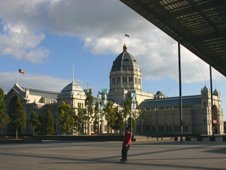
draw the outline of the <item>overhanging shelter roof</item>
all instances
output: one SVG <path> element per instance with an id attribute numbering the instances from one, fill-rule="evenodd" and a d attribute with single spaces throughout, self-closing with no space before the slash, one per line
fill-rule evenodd
<path id="1" fill-rule="evenodd" d="M 226 0 L 120 0 L 124 3 L 166 33 L 184 46 L 203 60 L 209 64 L 225 76 L 226 76 Z"/>

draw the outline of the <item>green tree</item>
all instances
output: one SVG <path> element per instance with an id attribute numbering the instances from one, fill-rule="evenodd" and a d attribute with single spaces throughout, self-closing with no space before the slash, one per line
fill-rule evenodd
<path id="1" fill-rule="evenodd" d="M 10 119 L 7 113 L 6 107 L 4 99 L 4 93 L 2 89 L 0 87 L 0 128 L 5 128 L 7 126 L 10 121 Z"/>
<path id="2" fill-rule="evenodd" d="M 99 133 L 99 114 L 98 116 L 99 112 L 99 104 L 100 103 L 96 102 L 94 110 L 94 118 L 93 116 L 94 120 L 94 123 L 93 121 L 94 126 L 94 130 L 96 134 Z"/>
<path id="3" fill-rule="evenodd" d="M 47 110 L 47 111 L 45 123 L 46 125 L 46 134 L 49 135 L 53 135 L 55 133 L 54 122 L 53 115 L 50 109 Z"/>
<path id="4" fill-rule="evenodd" d="M 45 116 L 41 116 L 40 114 L 39 118 L 40 124 L 39 128 L 38 126 L 37 129 L 36 128 L 38 134 L 41 135 L 46 135 L 46 114 Z"/>
<path id="5" fill-rule="evenodd" d="M 103 110 L 105 115 L 105 118 L 107 122 L 107 123 L 108 130 L 107 130 L 109 134 L 109 127 L 112 127 L 114 123 L 115 119 L 115 115 L 114 114 L 115 110 L 113 106 L 113 102 L 111 101 L 109 101 L 106 106 Z"/>
<path id="6" fill-rule="evenodd" d="M 74 116 L 75 114 L 73 110 L 70 106 L 71 105 L 65 104 L 67 103 L 63 103 L 59 105 L 58 110 L 58 124 L 60 128 L 62 133 L 65 134 L 72 134 L 74 126 L 75 126 L 75 116 Z"/>
<path id="7" fill-rule="evenodd" d="M 25 128 L 26 126 L 26 114 L 24 110 L 23 106 L 21 102 L 21 99 L 17 96 L 11 100 L 13 100 L 12 102 L 12 106 L 11 104 L 12 109 L 10 115 L 11 121 L 14 126 L 15 126 L 16 130 L 16 139 L 18 139 L 18 130 L 22 128 Z"/>
<path id="8" fill-rule="evenodd" d="M 30 122 L 32 129 L 32 135 L 35 135 L 36 128 L 38 128 L 41 124 L 39 116 L 37 112 L 33 111 L 32 110 L 31 114 L 29 122 Z"/>
<path id="9" fill-rule="evenodd" d="M 90 134 L 90 119 L 93 114 L 93 98 L 92 91 L 90 88 L 86 94 L 86 98 L 85 102 L 86 108 L 86 118 L 88 126 L 88 134 Z"/>
<path id="10" fill-rule="evenodd" d="M 128 98 L 124 101 L 123 108 L 123 116 L 125 124 L 126 126 L 126 118 L 129 116 L 127 115 L 131 115 L 131 106 L 132 102 L 131 98 L 127 97 Z"/>
<path id="11" fill-rule="evenodd" d="M 123 127 L 123 116 L 122 112 L 118 111 L 118 107 L 114 107 L 113 102 L 111 101 L 109 101 L 106 106 L 104 110 L 105 114 L 105 117 L 107 121 L 108 127 L 112 127 L 111 128 L 115 131 L 118 131 L 122 129 Z M 109 128 L 108 128 L 108 132 L 109 132 Z"/>
<path id="12" fill-rule="evenodd" d="M 124 121 L 123 120 L 123 116 L 122 112 L 118 111 L 118 108 L 116 108 L 114 112 L 114 118 L 115 116 L 113 124 L 111 125 L 112 129 L 116 130 L 114 131 L 119 131 L 123 129 Z"/>
<path id="13" fill-rule="evenodd" d="M 76 116 L 75 117 L 75 124 L 77 128 L 76 130 L 77 130 L 79 134 L 82 134 L 83 132 L 83 127 L 85 120 L 85 110 L 83 108 L 79 107 L 78 110 L 78 112 Z"/>

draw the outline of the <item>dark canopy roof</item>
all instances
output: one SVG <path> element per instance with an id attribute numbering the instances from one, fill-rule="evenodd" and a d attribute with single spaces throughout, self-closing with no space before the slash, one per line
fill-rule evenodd
<path id="1" fill-rule="evenodd" d="M 225 76 L 226 76 L 226 0 L 120 0 L 145 18 L 191 51 L 195 54 L 200 58 L 209 64 Z"/>

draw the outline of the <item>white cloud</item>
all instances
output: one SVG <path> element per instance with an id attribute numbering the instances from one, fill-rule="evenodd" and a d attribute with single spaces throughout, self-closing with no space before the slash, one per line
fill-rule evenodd
<path id="1" fill-rule="evenodd" d="M 24 25 L 20 24 L 12 24 L 4 22 L 2 22 L 2 30 L 0 34 L 0 56 L 10 55 L 13 56 L 18 59 L 23 59 L 28 60 L 32 62 L 37 63 L 41 62 L 47 57 L 48 53 L 47 49 L 40 47 L 39 46 L 41 42 L 45 38 L 44 34 L 36 34 L 30 30 Z"/>
<path id="2" fill-rule="evenodd" d="M 47 90 L 51 91 L 60 92 L 66 85 L 70 83 L 70 81 L 69 80 L 65 80 L 50 76 L 45 75 L 31 74 L 18 75 L 16 72 L 0 72 L 0 77 L 1 81 L 0 86 L 6 92 L 7 92 L 12 88 L 15 83 L 17 83 L 17 76 L 18 78 L 18 84 L 19 82 L 20 86 L 25 87 L 37 89 Z"/>
<path id="3" fill-rule="evenodd" d="M 48 53 L 46 49 L 39 47 L 45 37 L 43 33 L 37 34 L 37 32 L 49 32 L 63 35 L 79 37 L 84 41 L 84 46 L 96 54 L 103 54 L 110 53 L 116 56 L 122 51 L 122 46 L 125 41 L 128 45 L 128 51 L 136 57 L 141 66 L 144 79 L 156 79 L 164 77 L 168 77 L 178 79 L 177 47 L 177 43 L 132 10 L 119 1 L 111 0 L 97 0 L 93 1 L 87 0 L 69 0 L 65 1 L 61 0 L 22 0 L 18 1 L 10 0 L 2 0 L 0 8 L 0 16 L 8 23 L 15 23 L 6 25 L 8 28 L 6 33 L 2 34 L 0 42 L 1 48 L 1 55 L 6 54 L 36 62 L 40 62 L 45 59 Z M 182 49 L 182 74 L 184 82 L 197 82 L 209 79 L 208 72 L 208 66 L 203 62 L 192 54 Z M 126 40 L 123 38 L 125 33 L 129 34 L 130 38 Z"/>

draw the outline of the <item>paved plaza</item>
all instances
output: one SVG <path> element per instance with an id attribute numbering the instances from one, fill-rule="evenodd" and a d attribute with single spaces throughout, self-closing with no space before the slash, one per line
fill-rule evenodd
<path id="1" fill-rule="evenodd" d="M 134 170 L 151 170 L 184 170 L 226 170 L 226 142 L 144 142 L 134 142 L 129 152 L 129 161 L 126 163 L 119 163 L 121 146 L 121 142 L 44 142 L 39 144 L 14 144 L 0 145 L 0 169 L 3 170 Z"/>

